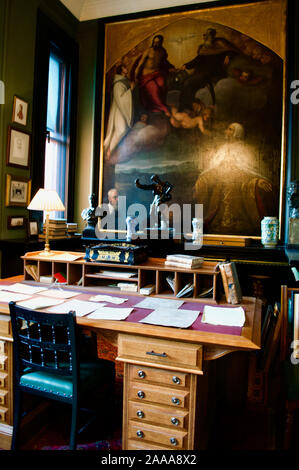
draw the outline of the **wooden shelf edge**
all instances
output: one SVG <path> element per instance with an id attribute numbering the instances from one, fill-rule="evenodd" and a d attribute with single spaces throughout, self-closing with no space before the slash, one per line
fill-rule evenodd
<path id="1" fill-rule="evenodd" d="M 117 356 L 116 359 L 117 360 L 121 362 L 139 365 L 148 366 L 155 368 L 167 370 L 171 370 L 181 372 L 185 372 L 194 374 L 199 375 L 203 375 L 203 370 L 195 368 L 191 368 L 187 366 L 178 365 L 176 364 L 174 365 L 157 363 L 157 364 L 150 361 L 142 360 L 137 360 L 136 358 L 130 357 L 121 356 Z"/>

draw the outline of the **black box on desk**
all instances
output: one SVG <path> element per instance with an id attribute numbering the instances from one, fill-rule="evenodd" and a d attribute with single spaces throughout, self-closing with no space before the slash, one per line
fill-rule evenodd
<path id="1" fill-rule="evenodd" d="M 120 243 L 106 243 L 86 247 L 85 255 L 84 259 L 87 261 L 114 263 L 134 265 L 139 264 L 147 260 L 148 255 L 147 250 L 147 246 L 138 246 L 128 243 L 122 242 Z"/>

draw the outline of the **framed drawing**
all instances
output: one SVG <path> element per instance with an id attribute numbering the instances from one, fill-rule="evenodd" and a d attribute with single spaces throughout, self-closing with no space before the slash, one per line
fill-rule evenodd
<path id="1" fill-rule="evenodd" d="M 30 133 L 26 132 L 15 129 L 10 126 L 8 128 L 7 158 L 7 165 L 12 166 L 18 167 L 29 168 L 30 152 Z"/>
<path id="2" fill-rule="evenodd" d="M 27 122 L 28 107 L 28 103 L 20 98 L 16 96 L 14 96 L 13 107 L 13 112 L 12 121 L 22 125 L 26 126 Z"/>
<path id="3" fill-rule="evenodd" d="M 141 191 L 133 184 L 137 177 L 141 183 L 149 184 L 151 175 L 155 174 L 174 185 L 170 204 L 203 204 L 204 234 L 260 237 L 262 217 L 270 215 L 282 218 L 285 170 L 285 105 L 284 100 L 286 53 L 286 0 L 268 0 L 224 6 L 204 6 L 199 10 L 171 11 L 167 14 L 103 22 L 105 33 L 103 75 L 99 80 L 103 87 L 99 92 L 98 113 L 101 118 L 101 134 L 98 140 L 100 154 L 95 157 L 99 159 L 99 203 L 104 200 L 110 188 L 116 187 L 121 195 L 127 197 L 127 205 L 138 202 L 149 208 L 152 198 L 151 191 Z"/>
<path id="4" fill-rule="evenodd" d="M 8 216 L 8 222 L 7 227 L 8 229 L 12 229 L 25 228 L 27 224 L 26 225 L 27 218 L 23 216 Z"/>
<path id="5" fill-rule="evenodd" d="M 39 231 L 38 226 L 38 221 L 34 220 L 29 220 L 27 226 L 27 234 L 28 238 L 37 238 L 38 236 Z"/>
<path id="6" fill-rule="evenodd" d="M 29 205 L 31 192 L 31 180 L 7 174 L 6 177 L 6 191 L 5 206 L 13 206 L 26 207 Z"/>

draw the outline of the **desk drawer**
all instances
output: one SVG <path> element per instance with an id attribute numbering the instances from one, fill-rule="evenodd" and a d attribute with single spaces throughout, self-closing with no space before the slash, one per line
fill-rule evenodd
<path id="1" fill-rule="evenodd" d="M 137 380 L 141 382 L 149 381 L 151 382 L 155 382 L 160 384 L 174 386 L 182 388 L 183 387 L 189 387 L 189 375 L 185 373 L 181 372 L 175 373 L 170 371 L 157 369 L 157 368 L 146 367 L 142 366 L 132 365 L 130 368 L 130 380 Z"/>
<path id="2" fill-rule="evenodd" d="M 175 449 L 185 449 L 187 445 L 187 432 L 176 429 L 170 429 L 145 423 L 137 423 L 133 421 L 129 421 L 128 432 L 128 438 L 142 441 L 147 441 L 151 443 L 155 443 Z"/>
<path id="3" fill-rule="evenodd" d="M 128 445 L 127 450 L 173 450 L 169 447 L 163 446 L 159 446 L 158 444 L 154 444 L 146 442 L 142 442 L 142 440 L 136 441 L 138 440 L 130 439 L 128 441 Z"/>
<path id="4" fill-rule="evenodd" d="M 193 372 L 193 373 L 202 374 L 202 347 L 199 345 L 174 341 L 126 335 L 119 335 L 118 352 L 118 359 L 127 362 L 138 364 L 147 364 L 156 367 L 172 369 L 180 371 Z"/>
<path id="5" fill-rule="evenodd" d="M 129 401 L 128 408 L 128 419 L 143 422 L 150 422 L 155 424 L 168 426 L 175 429 L 188 429 L 188 424 L 189 412 L 184 410 L 176 409 L 170 409 L 167 407 L 152 404 L 144 403 L 138 403 L 134 401 Z"/>
<path id="6" fill-rule="evenodd" d="M 161 404 L 179 408 L 188 408 L 189 404 L 189 390 L 173 389 L 166 387 L 158 386 L 145 383 L 140 384 L 133 382 L 130 385 L 128 395 L 129 400 L 137 400 L 141 402 L 148 402 Z"/>

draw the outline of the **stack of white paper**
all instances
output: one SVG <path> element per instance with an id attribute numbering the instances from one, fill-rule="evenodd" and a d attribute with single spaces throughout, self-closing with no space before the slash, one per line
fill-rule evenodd
<path id="1" fill-rule="evenodd" d="M 140 289 L 140 294 L 145 295 L 149 295 L 153 292 L 155 291 L 155 286 L 153 285 L 148 285 L 146 286 L 145 286 L 141 288 Z"/>
<path id="2" fill-rule="evenodd" d="M 207 323 L 215 325 L 230 326 L 235 326 L 242 327 L 245 322 L 245 313 L 243 307 L 229 308 L 216 307 L 205 305 L 202 320 L 203 323 Z"/>
<path id="3" fill-rule="evenodd" d="M 125 271 L 127 270 L 121 271 L 115 271 L 103 270 L 98 273 L 99 274 L 103 276 L 121 278 L 129 278 L 137 276 L 137 272 L 135 271 Z"/>

